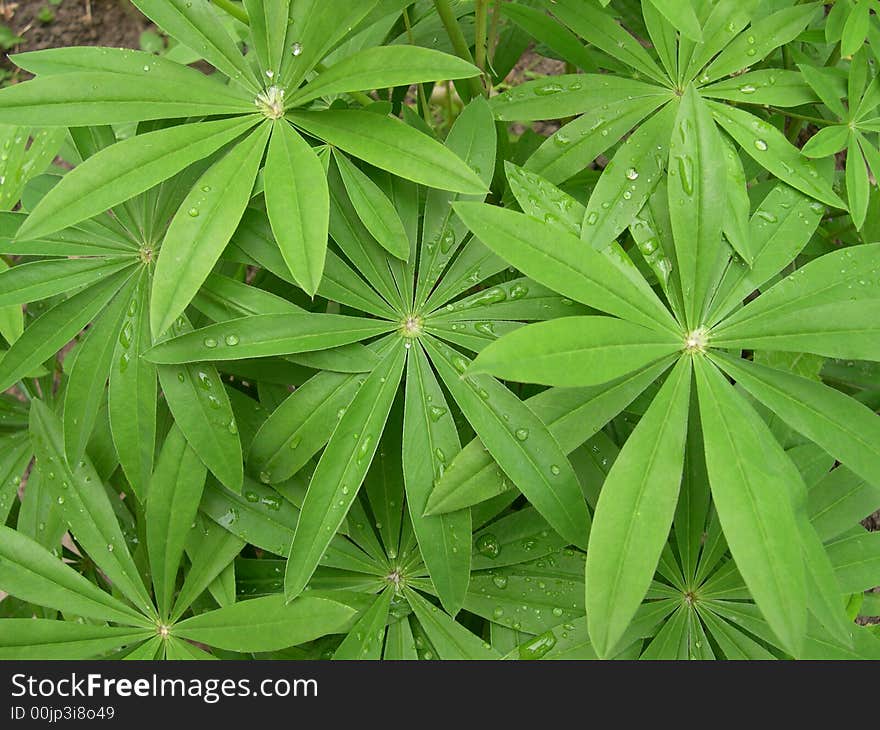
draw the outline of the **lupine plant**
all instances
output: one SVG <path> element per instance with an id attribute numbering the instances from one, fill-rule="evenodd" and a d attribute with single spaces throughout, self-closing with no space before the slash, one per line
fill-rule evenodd
<path id="1" fill-rule="evenodd" d="M 880 508 L 880 80 L 880 25 L 874 0 L 811 3 L 794 0 L 356 0 L 342 4 L 310 0 L 132 0 L 135 6 L 186 51 L 169 56 L 110 48 L 57 48 L 12 57 L 29 79 L 0 92 L 0 658 L 263 659 L 880 659 L 880 541 L 863 520 Z"/>

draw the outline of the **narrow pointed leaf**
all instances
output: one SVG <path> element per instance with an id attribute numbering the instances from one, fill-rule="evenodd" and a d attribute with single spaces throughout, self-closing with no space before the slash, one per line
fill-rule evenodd
<path id="1" fill-rule="evenodd" d="M 324 168 L 311 147 L 294 128 L 284 120 L 277 120 L 273 126 L 264 172 L 266 206 L 273 233 L 286 263 L 295 280 L 312 296 L 317 289 L 324 269 L 329 221 L 329 193 Z"/>
<path id="2" fill-rule="evenodd" d="M 264 126 L 239 143 L 205 173 L 184 200 L 168 228 L 156 264 L 151 301 L 151 325 L 154 335 L 162 335 L 186 308 L 210 272 L 235 230 L 248 203 L 270 129 Z"/>
<path id="3" fill-rule="evenodd" d="M 591 640 L 600 656 L 607 654 L 617 643 L 629 624 L 648 590 L 669 531 L 678 498 L 684 461 L 691 379 L 690 359 L 685 357 L 680 360 L 626 442 L 609 473 L 598 500 L 587 553 L 586 574 L 586 606 Z"/>

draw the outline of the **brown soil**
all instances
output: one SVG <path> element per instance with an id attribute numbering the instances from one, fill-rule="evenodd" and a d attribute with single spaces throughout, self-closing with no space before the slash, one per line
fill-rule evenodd
<path id="1" fill-rule="evenodd" d="M 0 0 L 0 22 L 8 26 L 15 33 L 24 38 L 24 42 L 9 52 L 29 51 L 57 47 L 82 45 L 139 48 L 139 35 L 152 25 L 126 0 L 63 0 L 57 5 L 52 5 L 45 0 Z M 48 6 L 56 17 L 50 23 L 43 23 L 37 18 L 40 11 Z M 4 68 L 14 71 L 14 66 L 4 53 L 0 62 Z"/>

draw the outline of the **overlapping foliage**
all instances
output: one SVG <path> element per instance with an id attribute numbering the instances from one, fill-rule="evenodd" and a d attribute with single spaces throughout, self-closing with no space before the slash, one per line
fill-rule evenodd
<path id="1" fill-rule="evenodd" d="M 859 522 L 880 507 L 880 152 L 880 26 L 873 1 L 719 0 L 473 0 L 243 1 L 134 0 L 135 6 L 202 61 L 198 69 L 141 51 L 71 47 L 18 55 L 14 62 L 37 77 L 0 92 L 0 337 L 0 590 L 0 658 L 664 658 L 880 658 L 880 636 L 862 618 L 879 614 L 880 544 Z M 510 72 L 528 48 L 566 68 L 525 82 Z"/>

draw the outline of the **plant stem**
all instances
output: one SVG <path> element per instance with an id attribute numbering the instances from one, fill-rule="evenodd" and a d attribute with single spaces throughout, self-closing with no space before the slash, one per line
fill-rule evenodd
<path id="1" fill-rule="evenodd" d="M 475 0 L 475 22 L 476 26 L 475 39 L 475 63 L 485 74 L 486 68 L 487 44 L 488 22 L 488 6 L 489 0 Z"/>
<path id="2" fill-rule="evenodd" d="M 246 25 L 249 25 L 249 19 L 245 10 L 240 6 L 230 0 L 212 0 L 212 2 L 233 17 Z"/>
<path id="3" fill-rule="evenodd" d="M 417 84 L 418 100 L 422 110 L 423 119 L 430 128 L 433 129 L 433 121 L 428 101 L 423 84 Z M 408 36 L 409 43 L 415 46 L 414 36 L 409 15 L 409 8 L 405 7 L 403 11 L 403 17 Z"/>
<path id="4" fill-rule="evenodd" d="M 469 47 L 448 0 L 433 0 L 436 9 L 451 41 L 456 54 L 465 61 L 473 64 L 474 60 Z M 467 80 L 467 90 L 464 95 L 468 97 L 465 102 L 476 96 L 487 93 L 478 76 Z"/>

